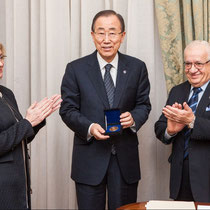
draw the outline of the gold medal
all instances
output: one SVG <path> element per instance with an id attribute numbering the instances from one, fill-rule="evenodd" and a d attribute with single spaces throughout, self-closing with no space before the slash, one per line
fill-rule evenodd
<path id="1" fill-rule="evenodd" d="M 109 131 L 114 132 L 119 129 L 118 128 L 117 126 L 113 126 L 109 128 Z"/>

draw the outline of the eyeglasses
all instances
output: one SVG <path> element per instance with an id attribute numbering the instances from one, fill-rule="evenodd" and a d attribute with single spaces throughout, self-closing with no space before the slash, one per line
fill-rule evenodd
<path id="1" fill-rule="evenodd" d="M 193 64 L 195 68 L 200 70 L 201 69 L 205 66 L 204 65 L 210 62 L 210 60 L 208 60 L 208 61 L 204 63 L 198 62 L 193 63 L 189 62 L 184 62 L 185 69 L 188 70 L 192 68 L 192 66 Z"/>
<path id="2" fill-rule="evenodd" d="M 5 55 L 0 55 L 0 61 L 4 61 L 5 57 L 8 57 Z"/>
<path id="3" fill-rule="evenodd" d="M 101 39 L 99 40 L 103 40 L 107 37 L 105 36 L 108 35 L 109 39 L 113 40 L 117 38 L 119 35 L 123 33 L 123 32 L 118 33 L 114 32 L 93 32 L 96 34 L 96 38 Z"/>

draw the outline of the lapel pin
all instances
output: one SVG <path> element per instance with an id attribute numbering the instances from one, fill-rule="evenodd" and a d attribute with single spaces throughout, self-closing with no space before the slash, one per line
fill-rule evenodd
<path id="1" fill-rule="evenodd" d="M 126 70 L 123 70 L 123 73 L 126 74 L 127 73 Z"/>

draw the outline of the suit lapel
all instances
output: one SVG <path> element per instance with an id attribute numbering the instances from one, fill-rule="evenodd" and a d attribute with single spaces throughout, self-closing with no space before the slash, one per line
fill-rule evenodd
<path id="1" fill-rule="evenodd" d="M 113 106 L 113 108 L 118 108 L 120 101 L 120 100 L 122 96 L 127 83 L 127 81 L 129 74 L 129 70 L 126 66 L 125 59 L 123 59 L 123 56 L 120 52 L 119 54 L 119 58 L 117 74 L 116 87 L 115 92 L 115 96 Z"/>
<path id="2" fill-rule="evenodd" d="M 104 105 L 105 109 L 109 109 L 109 104 L 105 88 L 103 80 L 100 69 L 96 54 L 97 52 L 96 50 L 90 57 L 90 58 L 88 62 L 89 66 L 88 75 L 93 85 L 94 86 L 98 96 L 101 100 Z"/>
<path id="3" fill-rule="evenodd" d="M 191 86 L 189 82 L 187 80 L 186 83 L 184 85 L 183 89 L 180 90 L 184 92 L 180 93 L 181 101 L 183 105 L 184 102 L 188 102 L 190 91 Z"/>
<path id="4" fill-rule="evenodd" d="M 14 114 L 15 118 L 19 121 L 22 119 L 23 119 L 20 113 L 19 112 L 14 106 L 11 102 L 9 98 L 5 95 L 4 96 L 4 100 L 3 98 L 4 101 L 8 106 Z"/>
<path id="5" fill-rule="evenodd" d="M 200 115 L 201 114 L 206 111 L 206 106 L 207 108 L 210 104 L 210 81 L 209 83 L 205 90 L 196 110 L 196 113 Z"/>

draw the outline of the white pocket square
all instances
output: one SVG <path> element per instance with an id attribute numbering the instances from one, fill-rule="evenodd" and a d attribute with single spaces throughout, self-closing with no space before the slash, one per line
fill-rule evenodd
<path id="1" fill-rule="evenodd" d="M 210 106 L 208 106 L 207 108 L 206 106 L 206 111 L 210 111 Z"/>

